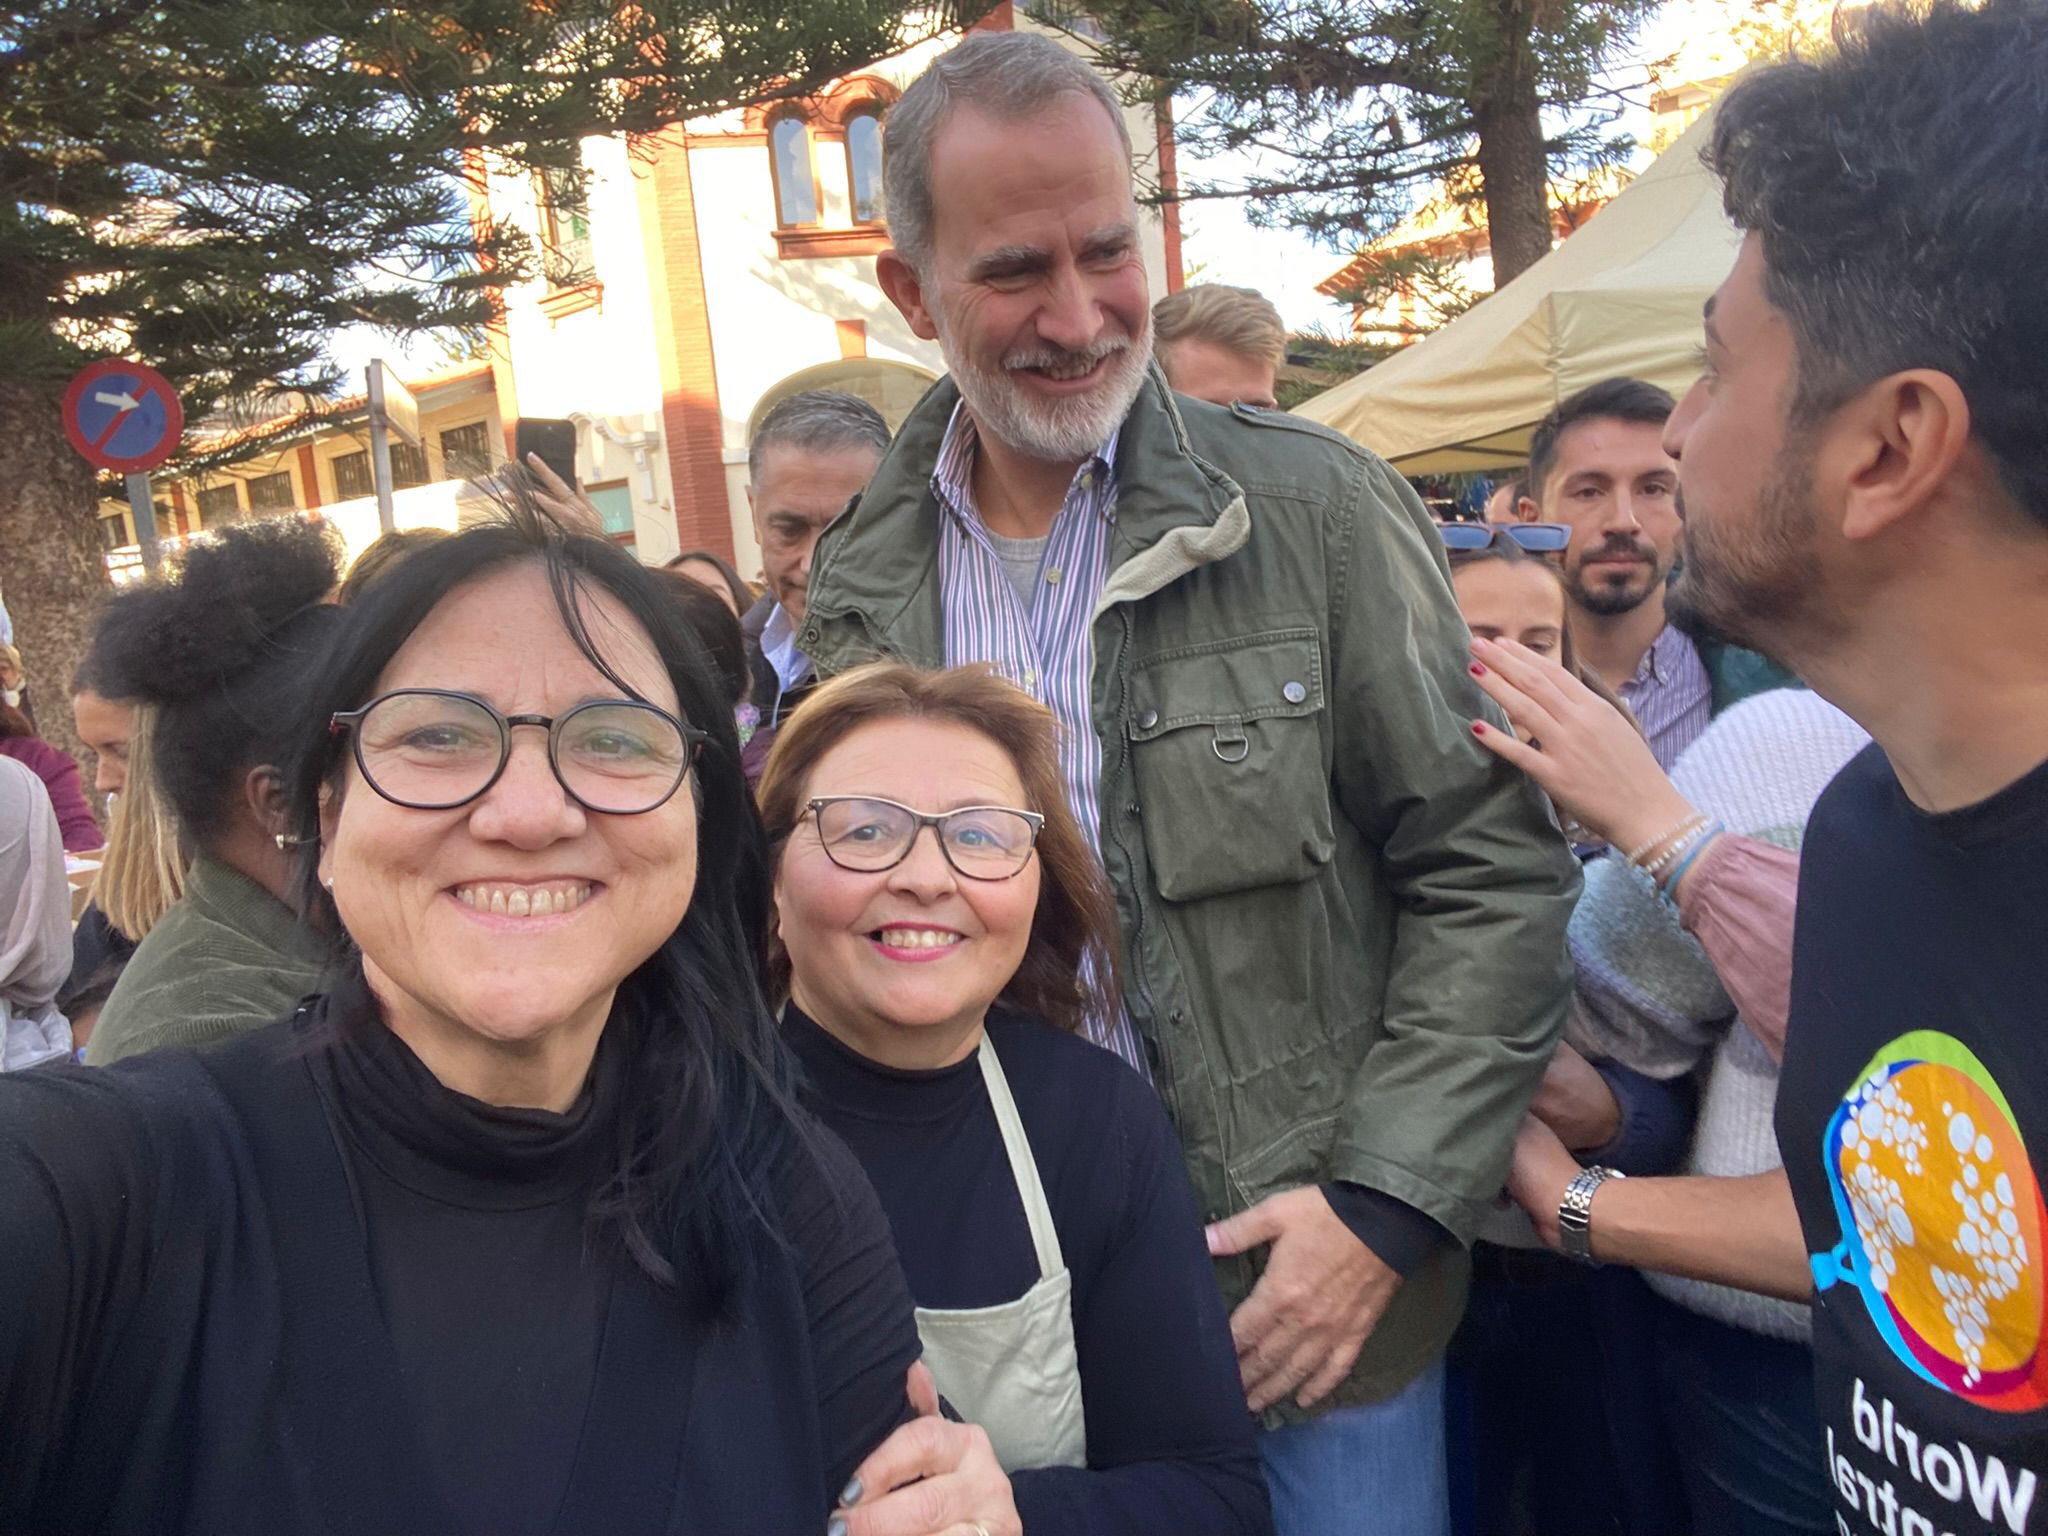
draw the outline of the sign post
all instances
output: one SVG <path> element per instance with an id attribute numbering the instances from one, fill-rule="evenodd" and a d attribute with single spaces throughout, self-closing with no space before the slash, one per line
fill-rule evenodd
<path id="1" fill-rule="evenodd" d="M 413 447 L 422 447 L 418 402 L 380 359 L 373 359 L 367 369 L 367 395 L 372 468 L 381 532 L 388 533 L 395 531 L 394 487 L 390 456 L 390 433 L 395 432 Z"/>
<path id="2" fill-rule="evenodd" d="M 182 405 L 173 386 L 156 370 L 120 359 L 103 359 L 84 368 L 69 384 L 61 407 L 65 432 L 75 451 L 96 467 L 123 473 L 145 567 L 155 572 L 161 556 L 147 471 L 164 463 L 177 450 L 184 424 Z"/>
<path id="3" fill-rule="evenodd" d="M 160 567 L 161 555 L 149 475 L 136 471 L 125 476 L 125 484 L 136 533 L 146 570 L 153 573 Z"/>

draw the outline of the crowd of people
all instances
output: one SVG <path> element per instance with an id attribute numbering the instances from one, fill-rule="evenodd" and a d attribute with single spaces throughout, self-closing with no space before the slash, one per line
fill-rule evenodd
<path id="1" fill-rule="evenodd" d="M 1148 294 L 1124 118 L 1101 76 L 1043 37 L 979 32 L 929 66 L 887 117 L 885 292 L 950 370 L 896 430 L 855 396 L 811 391 L 765 414 L 747 457 L 762 589 L 707 551 L 652 569 L 587 528 L 574 490 L 539 470 L 478 527 L 386 540 L 344 572 L 329 531 L 295 519 L 226 530 L 107 604 L 71 693 L 113 812 L 91 906 L 72 924 L 63 854 L 100 843 L 73 764 L 35 739 L 15 659 L 0 714 L 0 1531 L 817 1531 L 833 1536 L 1550 1536 L 2027 1536 L 2048 1531 L 2048 1214 L 2039 1189 L 2048 1079 L 2027 1031 L 2048 882 L 2048 308 L 2022 257 L 2047 230 L 2048 9 L 2038 0 L 1852 18 L 1832 55 L 1747 76 L 1720 105 L 1709 157 L 1744 243 L 1706 315 L 1705 375 L 1683 400 L 1623 377 L 1563 399 L 1477 522 L 1440 522 L 1383 461 L 1273 408 L 1286 335 L 1270 303 L 1241 288 Z"/>

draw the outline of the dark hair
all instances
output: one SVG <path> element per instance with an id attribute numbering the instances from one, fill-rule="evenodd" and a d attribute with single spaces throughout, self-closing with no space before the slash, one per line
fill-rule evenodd
<path id="1" fill-rule="evenodd" d="M 706 649 L 729 705 L 735 708 L 746 696 L 751 677 L 744 635 L 739 621 L 716 592 L 681 571 L 663 567 L 657 574 Z"/>
<path id="2" fill-rule="evenodd" d="M 647 635 L 670 675 L 683 719 L 709 733 L 689 786 L 698 805 L 696 883 L 684 920 L 618 988 L 605 1036 L 617 1091 L 602 1101 L 610 1125 L 607 1173 L 588 1210 L 594 1233 L 616 1242 L 644 1272 L 708 1313 L 720 1310 L 742 1282 L 752 1233 L 771 1207 L 770 1171 L 787 1146 L 810 1146 L 808 1125 L 795 1106 L 790 1069 L 762 991 L 759 960 L 768 895 L 764 844 L 741 769 L 734 725 L 705 650 L 662 577 L 604 538 L 566 530 L 516 489 L 503 516 L 418 550 L 377 581 L 351 610 L 308 687 L 298 727 L 302 750 L 290 783 L 295 830 L 305 841 L 299 880 L 306 900 L 316 891 L 322 790 L 339 793 L 347 773 L 347 741 L 329 730 L 331 715 L 369 703 L 394 654 L 450 594 L 489 574 L 524 565 L 545 571 L 564 625 L 582 654 L 627 697 L 639 696 L 604 655 L 587 622 L 590 595 L 602 591 Z"/>
<path id="3" fill-rule="evenodd" d="M 97 607 L 88 635 L 86 652 L 75 665 L 70 684 L 70 695 L 74 697 L 88 692 L 118 702 L 118 696 L 112 691 L 113 685 L 107 676 L 104 660 L 99 653 L 99 633 L 106 620 L 107 602 L 102 602 Z"/>
<path id="4" fill-rule="evenodd" d="M 448 531 L 437 526 L 387 531 L 367 545 L 351 564 L 337 595 L 337 601 L 345 607 L 357 602 L 367 589 L 409 555 L 450 536 Z"/>
<path id="5" fill-rule="evenodd" d="M 890 661 L 856 668 L 815 690 L 779 730 L 756 791 L 776 863 L 804 813 L 805 797 L 814 768 L 835 746 L 866 725 L 906 719 L 954 723 L 983 735 L 1006 751 L 1016 769 L 1030 809 L 1046 818 L 1036 846 L 1043 875 L 1030 941 L 1018 969 L 997 1000 L 1068 1030 L 1078 1030 L 1115 990 L 1119 944 L 1116 905 L 1099 860 L 1066 804 L 1058 753 L 1058 724 L 1048 709 L 984 665 L 932 671 Z M 770 951 L 771 982 L 779 996 L 788 991 L 789 959 L 778 943 Z M 1092 963 L 1097 987 L 1082 984 Z"/>
<path id="6" fill-rule="evenodd" d="M 1561 402 L 1533 429 L 1529 450 L 1529 461 L 1523 477 L 1527 495 L 1540 504 L 1548 478 L 1555 465 L 1562 436 L 1573 426 L 1592 420 L 1611 420 L 1662 427 L 1676 408 L 1675 398 L 1659 386 L 1635 378 L 1617 377 L 1591 384 Z"/>
<path id="7" fill-rule="evenodd" d="M 2048 523 L 2048 293 L 2030 255 L 2048 247 L 2048 208 L 2040 184 L 2048 143 L 2048 7 L 2040 0 L 1987 0 L 1978 8 L 1936 0 L 1919 16 L 1879 5 L 1836 19 L 1837 51 L 1821 63 L 1781 63 L 1741 81 L 1719 105 L 1706 163 L 1723 178 L 1725 210 L 1735 225 L 1761 236 L 1766 296 L 1789 322 L 1797 353 L 1793 424 L 1811 425 L 1877 379 L 1910 368 L 1935 369 L 1953 378 L 1968 400 L 1971 426 L 2009 494 L 2036 523 Z"/>
<path id="8" fill-rule="evenodd" d="M 878 458 L 887 454 L 893 434 L 879 410 L 861 397 L 841 390 L 818 389 L 800 392 L 780 400 L 766 412 L 754 430 L 748 449 L 749 478 L 757 486 L 767 450 L 777 446 L 817 453 L 863 448 L 871 449 Z"/>
<path id="9" fill-rule="evenodd" d="M 685 551 L 664 562 L 663 569 L 680 573 L 680 569 L 685 563 L 695 561 L 711 565 L 717 570 L 727 590 L 732 596 L 738 613 L 744 615 L 757 601 L 755 594 L 731 563 L 713 551 L 698 549 Z"/>
<path id="10" fill-rule="evenodd" d="M 104 610 L 83 673 L 106 698 L 144 701 L 156 707 L 154 745 L 157 785 L 191 844 L 204 850 L 229 826 L 240 802 L 240 779 L 254 767 L 285 764 L 296 748 L 291 726 L 311 669 L 322 656 L 339 614 L 326 600 L 336 581 L 337 544 L 327 527 L 293 517 L 226 528 L 190 546 L 178 571 L 115 595 Z"/>
<path id="11" fill-rule="evenodd" d="M 0 700 L 0 740 L 39 737 L 36 727 L 23 711 L 17 707 Z"/>

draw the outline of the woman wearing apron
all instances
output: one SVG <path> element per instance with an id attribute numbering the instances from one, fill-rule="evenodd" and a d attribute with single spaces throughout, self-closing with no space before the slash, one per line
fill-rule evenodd
<path id="1" fill-rule="evenodd" d="M 1229 1333 L 1180 1153 L 1155 1091 L 1120 1061 L 1077 1033 L 1113 991 L 1115 911 L 1094 854 L 1065 804 L 1052 715 L 1009 684 L 981 668 L 934 673 L 883 663 L 825 684 L 783 728 L 758 791 L 777 869 L 775 971 L 808 1102 L 852 1148 L 882 1200 L 915 1301 L 925 1360 L 947 1409 L 984 1430 L 999 1468 L 919 1465 L 903 1429 L 866 1464 L 834 1525 L 858 1536 L 908 1481 L 947 1515 L 932 1536 L 1267 1533 L 1271 1519 Z"/>

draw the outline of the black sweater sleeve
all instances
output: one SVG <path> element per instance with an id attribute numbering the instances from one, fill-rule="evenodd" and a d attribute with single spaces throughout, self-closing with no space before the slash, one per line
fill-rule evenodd
<path id="1" fill-rule="evenodd" d="M 19 1529 L 49 1478 L 62 1474 L 45 1459 L 68 1440 L 67 1416 L 90 1396 L 96 1355 L 118 1331 L 123 1310 L 133 1303 L 149 1260 L 158 1159 L 118 1080 L 83 1068 L 62 1066 L 0 1076 L 0 1425 L 0 1529 Z"/>
<path id="2" fill-rule="evenodd" d="M 1075 1327 L 1087 1428 L 1089 1468 L 1041 1468 L 1013 1475 L 1013 1491 L 1026 1536 L 1266 1536 L 1272 1529 L 1268 1500 L 1225 1313 L 1177 1140 L 1155 1095 L 1135 1074 L 1119 1072 L 1114 1142 L 1125 1195 L 1121 1228 L 1083 1292 L 1077 1277 Z"/>
<path id="3" fill-rule="evenodd" d="M 897 1427 L 912 1417 L 907 1395 L 907 1372 L 921 1351 L 912 1316 L 912 1302 L 890 1237 L 889 1224 L 864 1173 L 840 1140 L 821 1126 L 815 1128 L 815 1156 L 801 1149 L 788 1160 L 791 1175 L 783 1181 L 787 1232 L 799 1260 L 805 1308 L 810 1327 L 826 1481 L 824 1512 L 828 1512 L 857 1466 Z"/>

